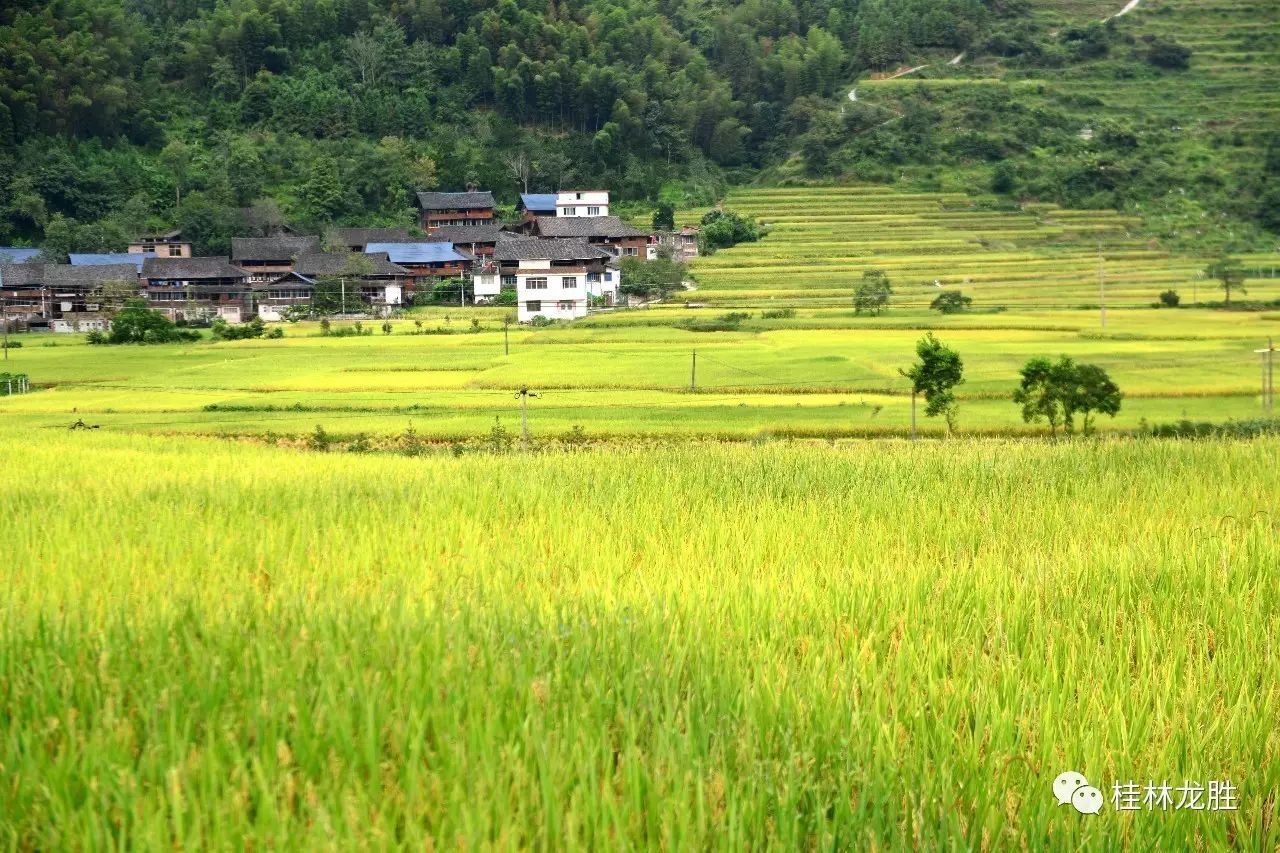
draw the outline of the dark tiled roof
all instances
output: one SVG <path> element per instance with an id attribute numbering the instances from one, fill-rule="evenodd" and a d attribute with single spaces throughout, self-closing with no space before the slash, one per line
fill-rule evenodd
<path id="1" fill-rule="evenodd" d="M 498 225 L 485 224 L 472 226 L 444 226 L 437 229 L 424 240 L 428 242 L 448 242 L 458 244 L 485 243 L 492 242 L 503 239 L 502 235 L 506 233 Z"/>
<path id="2" fill-rule="evenodd" d="M 384 242 L 400 242 L 410 240 L 408 230 L 404 228 L 388 228 L 376 227 L 370 228 L 358 227 L 334 228 L 334 235 L 344 246 L 353 246 L 358 245 L 362 247 L 369 243 Z"/>
<path id="3" fill-rule="evenodd" d="M 3 282 L 3 289 L 24 287 L 43 283 L 46 264 L 34 263 L 19 263 L 17 264 L 0 264 L 0 278 Z"/>
<path id="4" fill-rule="evenodd" d="M 349 255 L 345 253 L 316 253 L 299 256 L 294 266 L 296 273 L 312 277 L 318 276 L 339 275 L 348 269 Z M 408 276 L 409 271 L 390 262 L 387 254 L 383 252 L 362 255 L 369 260 L 370 269 L 367 275 L 380 276 Z"/>
<path id="5" fill-rule="evenodd" d="M 536 218 L 536 226 L 539 234 L 548 237 L 592 237 L 615 238 L 648 237 L 648 233 L 632 227 L 615 216 L 587 217 L 540 217 Z"/>
<path id="6" fill-rule="evenodd" d="M 248 272 L 229 263 L 229 259 L 225 257 L 195 257 L 191 258 L 158 258 L 148 259 L 143 265 L 143 276 L 148 279 L 171 280 L 186 280 L 228 278 L 247 278 Z"/>
<path id="7" fill-rule="evenodd" d="M 232 238 L 232 259 L 236 261 L 259 261 L 291 259 L 303 254 L 314 253 L 320 251 L 320 238 L 316 236 L 281 235 L 273 237 L 249 238 Z"/>
<path id="8" fill-rule="evenodd" d="M 89 286 L 114 281 L 137 282 L 139 272 L 138 266 L 132 263 L 117 264 L 71 265 L 44 265 L 44 282 L 51 286 Z"/>
<path id="9" fill-rule="evenodd" d="M 526 238 L 499 242 L 495 248 L 494 258 L 499 261 L 540 260 L 591 260 L 606 259 L 612 257 L 610 253 L 590 244 L 584 239 L 553 239 Z"/>
<path id="10" fill-rule="evenodd" d="M 419 192 L 417 196 L 419 205 L 423 210 L 433 211 L 444 210 L 486 209 L 496 207 L 494 197 L 490 191 L 476 191 L 472 192 L 446 193 L 442 192 Z"/>

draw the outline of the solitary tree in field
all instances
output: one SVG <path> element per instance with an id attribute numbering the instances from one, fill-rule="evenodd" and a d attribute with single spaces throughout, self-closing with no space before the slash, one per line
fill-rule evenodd
<path id="1" fill-rule="evenodd" d="M 892 290 L 890 281 L 885 272 L 878 269 L 869 269 L 864 271 L 862 280 L 855 292 L 854 299 L 855 313 L 876 316 L 886 310 Z"/>
<path id="2" fill-rule="evenodd" d="M 1013 395 L 1014 401 L 1022 406 L 1022 415 L 1025 422 L 1047 421 L 1054 436 L 1060 424 L 1067 433 L 1074 432 L 1074 421 L 1077 414 L 1082 416 L 1084 434 L 1092 432 L 1095 414 L 1107 414 L 1113 417 L 1120 411 L 1122 394 L 1105 370 L 1095 365 L 1075 363 L 1071 358 L 1063 356 L 1055 363 L 1043 358 L 1032 359 L 1021 369 L 1022 382 Z"/>
<path id="3" fill-rule="evenodd" d="M 912 435 L 915 436 L 915 403 L 917 394 L 923 394 L 926 401 L 925 415 L 929 417 L 943 415 L 950 433 L 954 432 L 958 413 L 958 406 L 953 389 L 963 382 L 963 362 L 959 355 L 940 341 L 930 332 L 916 344 L 916 352 L 919 359 L 910 369 L 899 371 L 912 382 Z"/>
<path id="4" fill-rule="evenodd" d="M 1122 393 L 1103 368 L 1089 364 L 1075 365 L 1072 387 L 1067 399 L 1066 414 L 1066 424 L 1069 432 L 1073 424 L 1073 414 L 1079 412 L 1082 416 L 1082 430 L 1086 436 L 1092 431 L 1094 414 L 1106 414 L 1113 417 L 1119 412 L 1121 405 Z"/>
<path id="5" fill-rule="evenodd" d="M 1245 274 L 1240 262 L 1224 251 L 1216 260 L 1205 268 L 1205 276 L 1218 280 L 1225 294 L 1224 304 L 1230 306 L 1232 291 L 1238 291 L 1243 294 L 1247 292 L 1244 286 Z"/>

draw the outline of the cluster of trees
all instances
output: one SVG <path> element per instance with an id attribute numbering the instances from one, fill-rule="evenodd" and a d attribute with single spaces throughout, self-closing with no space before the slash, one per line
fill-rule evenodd
<path id="1" fill-rule="evenodd" d="M 610 0 L 573 4 L 512 0 L 483 4 L 433 0 L 246 0 L 234 3 L 123 3 L 112 0 L 56 0 L 10 4 L 0 11 L 0 40 L 7 52 L 0 68 L 0 240 L 44 242 L 52 231 L 57 248 L 110 249 L 155 221 L 187 227 L 203 251 L 220 251 L 239 212 L 263 198 L 274 198 L 290 221 L 406 223 L 410 189 L 485 184 L 511 204 L 518 189 L 604 182 L 628 198 L 654 198 L 673 181 L 696 195 L 716 185 L 719 169 L 760 165 L 789 149 L 791 104 L 830 98 L 860 68 L 889 67 L 920 47 L 964 48 L 1014 7 L 1003 0 L 751 0 L 663 0 L 657 4 Z"/>
<path id="2" fill-rule="evenodd" d="M 151 344 L 196 341 L 201 337 L 198 331 L 178 327 L 164 315 L 149 308 L 144 299 L 128 299 L 112 319 L 110 332 L 92 331 L 87 336 L 88 343 L 94 345 Z"/>
<path id="3" fill-rule="evenodd" d="M 759 225 L 753 219 L 731 211 L 727 211 L 717 208 L 706 213 L 701 219 L 698 239 L 699 251 L 703 254 L 712 254 L 720 248 L 727 248 L 745 242 L 754 242 L 760 239 L 761 233 Z"/>
<path id="4" fill-rule="evenodd" d="M 1064 355 L 1056 363 L 1043 357 L 1028 360 L 1020 372 L 1021 381 L 1013 396 L 1013 401 L 1022 407 L 1022 417 L 1026 423 L 1047 422 L 1054 437 L 1061 428 L 1066 434 L 1073 434 L 1077 416 L 1081 419 L 1082 432 L 1087 435 L 1092 431 L 1096 417 L 1102 413 L 1113 417 L 1120 411 L 1123 394 L 1104 369 L 1095 365 L 1079 363 Z M 963 360 L 956 351 L 944 344 L 930 331 L 916 345 L 917 362 L 900 373 L 911 382 L 912 404 L 912 435 L 915 436 L 916 397 L 924 396 L 926 417 L 944 417 L 949 432 L 954 432 L 957 424 L 959 407 L 955 394 L 956 387 L 965 381 Z"/>

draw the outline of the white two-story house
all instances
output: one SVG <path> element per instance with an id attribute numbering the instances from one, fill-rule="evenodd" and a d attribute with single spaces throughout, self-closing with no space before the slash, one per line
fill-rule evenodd
<path id="1" fill-rule="evenodd" d="M 550 319 L 573 319 L 586 316 L 590 307 L 616 304 L 620 282 L 620 275 L 615 256 L 583 239 L 545 239 L 527 238 L 504 241 L 497 244 L 494 255 L 477 268 L 473 276 L 473 287 L 477 302 L 491 300 L 503 290 L 515 290 L 518 321 L 524 323 L 540 316 Z"/>
<path id="2" fill-rule="evenodd" d="M 555 210 L 555 217 L 588 217 L 609 216 L 609 192 L 605 190 L 563 190 L 556 193 Z"/>

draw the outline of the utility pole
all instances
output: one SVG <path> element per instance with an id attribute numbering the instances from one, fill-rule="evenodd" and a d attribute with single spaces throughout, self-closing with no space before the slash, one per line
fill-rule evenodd
<path id="1" fill-rule="evenodd" d="M 7 301 L 3 295 L 3 272 L 0 268 L 0 326 L 3 326 L 3 338 L 4 360 L 9 361 L 9 349 L 7 309 Z"/>
<path id="2" fill-rule="evenodd" d="M 461 276 L 459 279 L 460 301 L 460 307 L 465 307 L 465 280 Z"/>
<path id="3" fill-rule="evenodd" d="M 339 313 L 344 315 L 346 310 L 345 301 L 345 277 L 340 279 L 341 294 L 340 299 L 341 299 Z"/>
<path id="4" fill-rule="evenodd" d="M 913 385 L 911 400 L 911 439 L 913 442 L 917 440 L 917 422 L 916 418 L 917 406 L 917 393 Z"/>
<path id="5" fill-rule="evenodd" d="M 1099 288 L 1100 310 L 1100 324 L 1102 328 L 1106 328 L 1105 288 L 1105 273 L 1104 258 L 1102 250 L 1102 244 L 1099 240 L 1098 245 L 1099 271 Z"/>
<path id="6" fill-rule="evenodd" d="M 530 440 L 527 409 L 527 402 L 529 397 L 538 397 L 539 395 L 529 390 L 526 386 L 522 386 L 515 396 L 521 399 L 522 431 L 522 448 L 527 451 L 529 447 Z"/>
<path id="7" fill-rule="evenodd" d="M 503 322 L 504 342 L 504 355 L 509 355 L 509 340 L 508 333 L 510 322 L 509 318 L 504 318 Z"/>
<path id="8" fill-rule="evenodd" d="M 1254 351 L 1261 355 L 1261 405 L 1264 413 L 1271 413 L 1274 408 L 1274 354 L 1276 350 L 1273 339 L 1269 337 L 1267 348 Z"/>
<path id="9" fill-rule="evenodd" d="M 696 348 L 692 353 L 691 371 L 690 390 L 692 392 L 696 392 Z"/>

